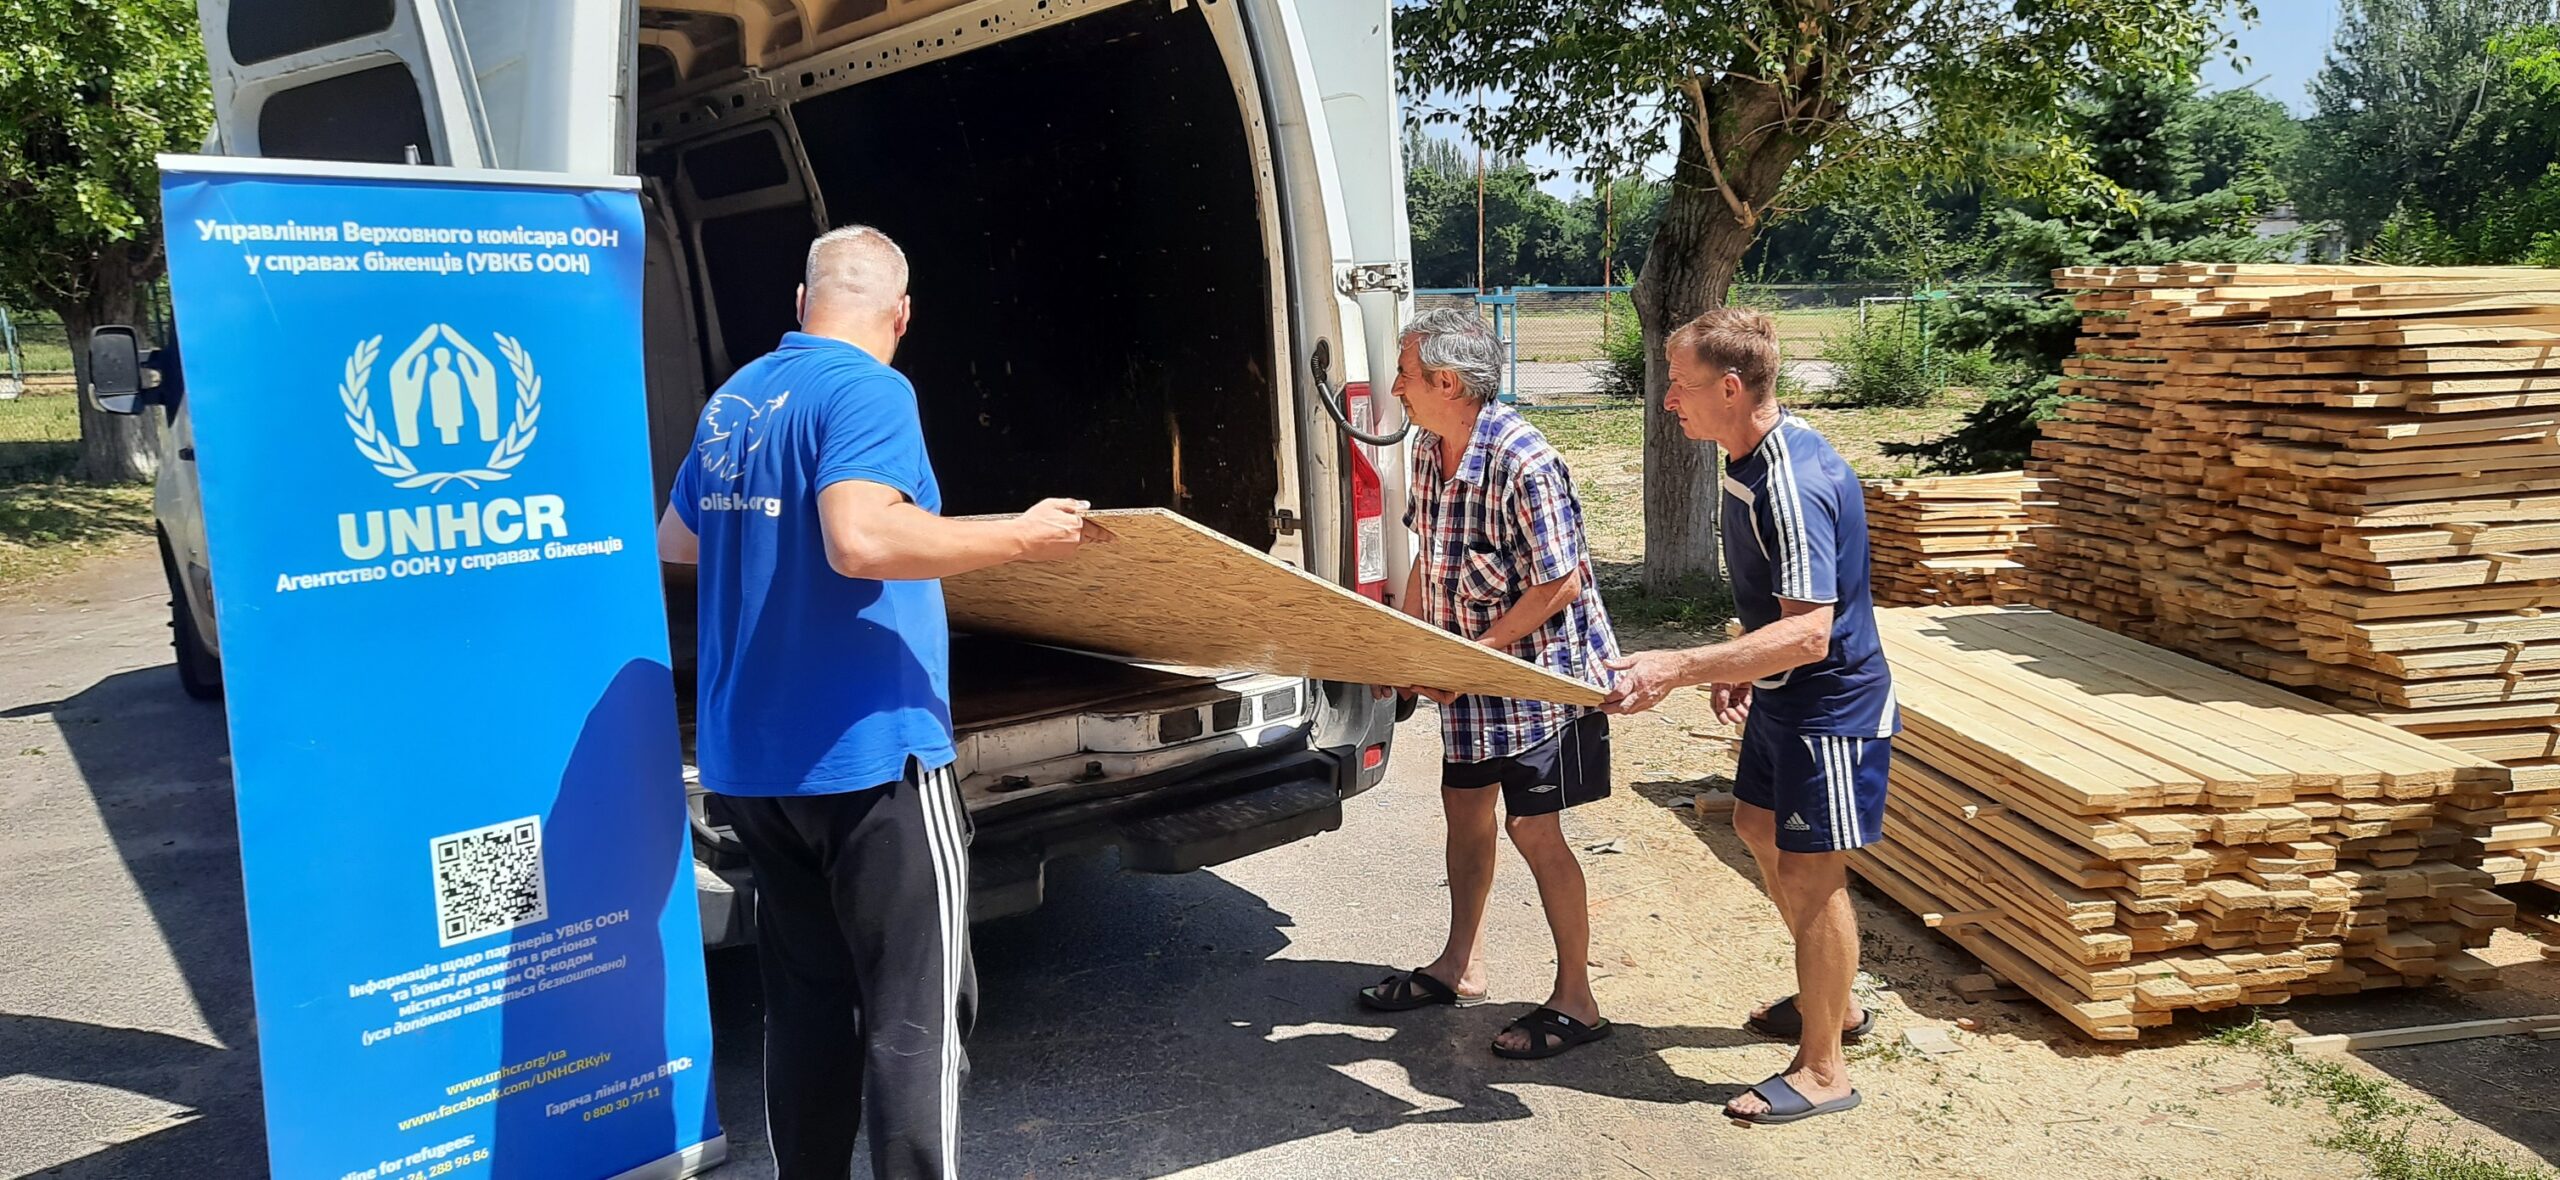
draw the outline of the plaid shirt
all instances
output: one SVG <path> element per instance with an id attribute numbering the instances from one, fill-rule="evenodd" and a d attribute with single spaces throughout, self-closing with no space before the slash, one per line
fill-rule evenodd
<path id="1" fill-rule="evenodd" d="M 1566 676 L 1606 687 L 1613 677 L 1601 661 L 1619 654 L 1590 566 L 1580 508 L 1566 464 L 1539 431 L 1510 407 L 1494 401 L 1484 406 L 1455 474 L 1444 474 L 1440 439 L 1425 430 L 1415 432 L 1411 497 L 1404 523 L 1419 535 L 1425 622 L 1470 639 L 1480 636 L 1517 603 L 1528 587 L 1581 573 L 1578 598 L 1524 638 L 1500 650 Z M 1525 753 L 1592 709 L 1469 694 L 1440 709 L 1446 761 L 1475 762 Z"/>

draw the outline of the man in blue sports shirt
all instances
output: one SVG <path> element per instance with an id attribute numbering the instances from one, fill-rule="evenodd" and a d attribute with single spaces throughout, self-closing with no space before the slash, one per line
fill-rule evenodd
<path id="1" fill-rule="evenodd" d="M 1051 499 L 1010 520 L 947 520 L 924 442 L 915 390 L 889 363 L 910 319 L 906 257 L 884 233 L 860 225 L 827 232 L 810 246 L 799 301 L 800 330 L 734 374 L 707 404 L 658 530 L 663 560 L 699 564 L 697 760 L 705 788 L 720 795 L 757 880 L 756 928 L 765 1002 L 764 1088 L 768 1130 L 779 1180 L 846 1180 L 858 1130 L 867 1124 L 876 1178 L 953 1176 L 966 1034 L 977 1006 L 967 927 L 969 825 L 953 771 L 946 623 L 939 579 L 1011 561 L 1064 559 L 1085 539 L 1082 502 Z"/>
<path id="2" fill-rule="evenodd" d="M 1636 653 L 1611 663 L 1619 672 L 1608 708 L 1615 713 L 1649 710 L 1677 686 L 1709 685 L 1718 719 L 1745 725 L 1736 774 L 1734 822 L 1796 943 L 1798 994 L 1752 1012 L 1746 1027 L 1800 1044 L 1791 1065 L 1728 1103 L 1726 1114 L 1754 1124 L 1788 1122 L 1849 1109 L 1861 1100 L 1847 1078 L 1844 1044 L 1872 1029 L 1872 1014 L 1854 1010 L 1858 939 L 1846 878 L 1845 852 L 1881 839 L 1890 739 L 1899 727 L 1889 672 L 1874 623 L 1861 486 L 1847 464 L 1815 429 L 1779 406 L 1773 395 L 1779 360 L 1773 320 L 1763 312 L 1728 308 L 1704 314 L 1673 333 L 1665 346 L 1671 378 L 1664 402 L 1689 438 L 1718 443 L 1728 455 L 1721 491 L 1722 550 L 1745 634 L 1728 642 L 1685 650 Z"/>

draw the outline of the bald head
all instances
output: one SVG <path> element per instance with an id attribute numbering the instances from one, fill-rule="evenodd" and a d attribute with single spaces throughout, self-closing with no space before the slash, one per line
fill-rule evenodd
<path id="1" fill-rule="evenodd" d="M 909 272 L 905 255 L 898 245 L 878 229 L 859 225 L 837 228 L 815 239 L 808 252 L 804 274 L 804 320 L 882 321 L 898 317 L 907 291 Z"/>

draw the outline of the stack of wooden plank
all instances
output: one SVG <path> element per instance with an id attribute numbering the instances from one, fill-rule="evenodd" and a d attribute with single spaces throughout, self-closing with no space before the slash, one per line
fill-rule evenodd
<path id="1" fill-rule="evenodd" d="M 2027 474 L 2045 480 L 2048 502 L 2023 578 L 2027 600 L 2332 701 L 2507 765 L 2514 773 L 2443 801 L 2450 826 L 2435 834 L 2502 881 L 2560 880 L 2560 613 L 2560 471 L 2560 270 L 2192 266 L 2071 270 L 2057 275 L 2086 315 L 2080 353 L 2068 366 L 2066 391 L 2084 398 L 2047 427 Z"/>
<path id="2" fill-rule="evenodd" d="M 2029 530 L 2028 505 L 2037 487 L 2019 471 L 1976 475 L 1870 480 L 1863 485 L 1871 548 L 1871 590 L 1879 605 L 1997 605 L 2011 600 L 2016 572 L 2022 568 L 2014 555 Z"/>
<path id="3" fill-rule="evenodd" d="M 2496 970 L 2468 952 L 2513 918 L 2515 904 L 2489 890 L 2487 874 L 2452 862 L 2428 836 L 2437 799 L 2499 768 L 2461 751 L 2043 610 L 1971 607 L 1882 609 L 1877 621 L 1893 670 L 1904 730 L 1892 751 L 1886 839 L 1853 855 L 1856 871 L 2096 1039 L 2130 1039 L 2179 1012 L 2436 981 L 2494 987 Z"/>

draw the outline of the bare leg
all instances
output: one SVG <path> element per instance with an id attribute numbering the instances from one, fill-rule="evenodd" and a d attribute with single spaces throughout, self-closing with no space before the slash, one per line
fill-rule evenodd
<path id="1" fill-rule="evenodd" d="M 1499 792 L 1496 788 L 1454 789 L 1442 788 L 1447 833 L 1446 864 L 1451 910 L 1449 936 L 1441 955 L 1421 970 L 1465 996 L 1481 995 L 1486 989 L 1481 950 L 1497 851 L 1496 805 Z"/>
<path id="2" fill-rule="evenodd" d="M 1510 818 L 1505 822 L 1513 843 L 1529 866 L 1540 894 L 1542 907 L 1556 944 L 1557 974 L 1547 1006 L 1587 1025 L 1597 1023 L 1599 1012 L 1591 988 L 1588 966 L 1590 929 L 1586 878 L 1561 831 L 1559 815 L 1551 814 Z M 1531 1048 L 1527 1033 L 1507 1029 L 1495 1043 L 1515 1051 Z"/>
<path id="3" fill-rule="evenodd" d="M 1783 852 L 1777 847 L 1774 811 L 1738 801 L 1733 810 L 1733 821 L 1737 834 L 1750 850 L 1760 871 L 1763 888 L 1780 913 L 1782 920 L 1797 943 L 1799 956 L 1803 954 L 1805 935 L 1799 915 L 1798 902 L 1779 886 L 1781 858 L 1797 855 Z M 1856 1027 L 1866 1015 L 1852 1000 L 1840 1026 L 1843 1030 Z M 1760 1004 L 1751 1014 L 1754 1019 L 1763 1016 L 1776 1000 Z M 1803 1001 L 1799 1000 L 1799 1015 L 1804 1014 Z"/>
<path id="4" fill-rule="evenodd" d="M 1857 969 L 1858 945 L 1854 914 L 1847 891 L 1844 853 L 1779 853 L 1777 889 L 1787 897 L 1786 905 L 1801 917 L 1796 930 L 1797 1003 L 1805 1027 L 1797 1054 L 1785 1074 L 1787 1082 L 1809 1101 L 1818 1104 L 1845 1096 L 1850 1090 L 1841 1032 L 1852 1002 L 1851 989 Z M 1728 1114 L 1743 1115 L 1764 1112 L 1768 1104 L 1747 1092 L 1727 1105 Z"/>

